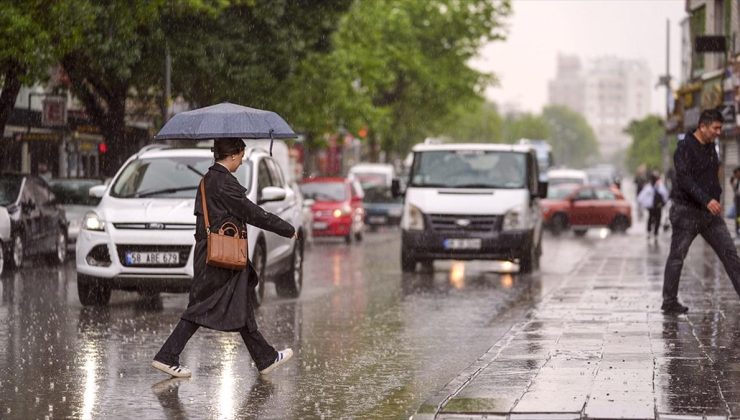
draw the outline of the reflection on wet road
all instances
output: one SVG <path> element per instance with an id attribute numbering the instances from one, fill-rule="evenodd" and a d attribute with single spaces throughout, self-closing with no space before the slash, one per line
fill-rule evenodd
<path id="1" fill-rule="evenodd" d="M 300 299 L 279 299 L 270 285 L 265 305 L 257 313 L 261 331 L 275 347 L 291 346 L 296 352 L 295 359 L 266 379 L 258 377 L 239 335 L 200 329 L 184 351 L 181 361 L 195 372 L 192 380 L 169 379 L 149 367 L 149 362 L 171 330 L 188 301 L 186 295 L 166 294 L 154 299 L 115 291 L 109 307 L 83 308 L 78 301 L 73 263 L 61 268 L 36 265 L 3 276 L 0 309 L 0 377 L 0 418 L 72 417 L 81 418 L 130 417 L 150 418 L 319 417 L 406 417 L 427 398 L 488 350 L 516 321 L 516 317 L 500 317 L 504 313 L 524 313 L 532 301 L 551 290 L 587 251 L 589 241 L 547 238 L 540 275 L 518 276 L 515 264 L 471 262 L 439 262 L 414 274 L 402 274 L 399 265 L 399 231 L 385 231 L 367 235 L 364 243 L 347 246 L 343 242 L 319 241 L 306 252 L 306 281 Z"/>

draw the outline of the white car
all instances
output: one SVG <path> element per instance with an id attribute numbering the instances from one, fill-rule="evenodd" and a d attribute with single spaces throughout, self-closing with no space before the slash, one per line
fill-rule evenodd
<path id="1" fill-rule="evenodd" d="M 550 169 L 547 174 L 548 184 L 552 186 L 563 184 L 573 184 L 584 185 L 589 183 L 588 174 L 582 170 L 561 168 L 559 169 Z"/>
<path id="2" fill-rule="evenodd" d="M 202 177 L 214 162 L 212 152 L 206 148 L 173 148 L 161 145 L 152 145 L 144 148 L 125 163 L 110 184 L 92 187 L 89 194 L 103 198 L 98 206 L 85 216 L 76 246 L 76 264 L 78 275 L 78 293 L 82 305 L 103 305 L 109 301 L 112 289 L 136 291 L 148 295 L 164 292 L 188 292 L 193 276 L 194 235 L 196 219 L 193 213 L 195 194 Z M 254 296 L 258 306 L 264 298 L 266 280 L 273 281 L 279 296 L 295 297 L 300 294 L 303 281 L 303 242 L 302 209 L 300 198 L 285 180 L 282 169 L 263 148 L 247 148 L 242 166 L 233 174 L 245 188 L 249 199 L 292 224 L 299 233 L 298 239 L 285 238 L 252 226 L 248 226 L 249 259 L 261 277 Z"/>

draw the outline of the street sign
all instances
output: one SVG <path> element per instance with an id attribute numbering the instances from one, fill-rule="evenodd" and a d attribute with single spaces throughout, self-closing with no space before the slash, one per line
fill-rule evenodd
<path id="1" fill-rule="evenodd" d="M 695 52 L 699 53 L 714 52 L 725 52 L 727 48 L 726 44 L 726 37 L 723 35 L 706 35 L 702 36 L 695 36 Z"/>
<path id="2" fill-rule="evenodd" d="M 67 119 L 66 98 L 62 96 L 46 96 L 42 102 L 42 126 L 53 127 L 65 126 L 67 123 Z"/>

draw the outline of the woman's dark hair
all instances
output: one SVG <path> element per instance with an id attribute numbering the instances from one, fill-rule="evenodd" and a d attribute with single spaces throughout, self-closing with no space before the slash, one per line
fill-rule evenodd
<path id="1" fill-rule="evenodd" d="M 214 154 L 215 160 L 221 160 L 227 157 L 238 153 L 246 147 L 242 139 L 236 138 L 223 138 L 214 140 L 214 147 L 211 149 Z"/>
<path id="2" fill-rule="evenodd" d="M 699 125 L 709 125 L 715 122 L 724 123 L 724 119 L 721 112 L 716 108 L 714 109 L 708 109 L 703 111 L 700 115 L 699 121 Z"/>

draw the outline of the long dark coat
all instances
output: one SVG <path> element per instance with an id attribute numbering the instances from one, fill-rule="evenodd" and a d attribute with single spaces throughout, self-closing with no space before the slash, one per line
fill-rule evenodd
<path id="1" fill-rule="evenodd" d="M 206 265 L 207 239 L 201 200 L 200 188 L 196 195 L 195 205 L 196 225 L 194 260 L 194 276 L 190 292 L 188 306 L 181 318 L 205 327 L 222 331 L 236 331 L 246 326 L 250 332 L 257 330 L 251 299 L 252 290 L 257 283 L 258 277 L 251 264 L 244 270 L 232 270 Z M 246 197 L 246 190 L 224 166 L 217 163 L 213 165 L 205 176 L 206 203 L 208 207 L 211 231 L 217 231 L 219 226 L 228 219 L 245 225 L 250 224 L 286 237 L 291 237 L 295 231 L 293 226 L 277 216 L 265 211 Z"/>

